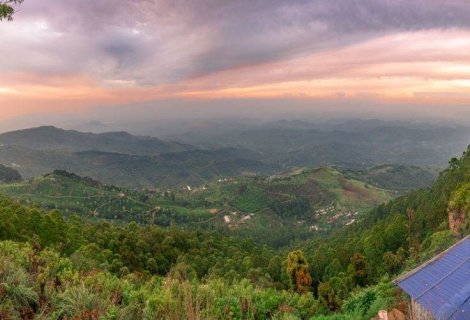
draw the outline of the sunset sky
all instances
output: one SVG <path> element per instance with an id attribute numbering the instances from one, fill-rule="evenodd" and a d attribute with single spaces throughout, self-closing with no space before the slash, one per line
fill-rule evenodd
<path id="1" fill-rule="evenodd" d="M 254 107 L 284 104 L 283 108 L 343 110 L 367 110 L 387 114 L 412 110 L 414 114 L 449 114 L 457 117 L 470 109 L 470 1 L 465 0 L 173 0 L 26 0 L 18 9 L 13 22 L 0 22 L 0 120 L 29 115 L 76 113 L 82 115 L 96 111 L 138 108 L 142 105 L 170 112 L 173 105 L 211 106 L 218 108 Z"/>

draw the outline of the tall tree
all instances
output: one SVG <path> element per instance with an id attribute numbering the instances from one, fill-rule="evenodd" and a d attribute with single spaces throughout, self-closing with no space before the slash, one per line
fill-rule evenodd
<path id="1" fill-rule="evenodd" d="M 356 252 L 352 257 L 350 260 L 351 262 L 348 268 L 353 277 L 354 283 L 359 286 L 365 286 L 367 283 L 368 277 L 367 270 L 368 266 L 367 261 L 365 256 L 360 253 Z"/>
<path id="2" fill-rule="evenodd" d="M 304 293 L 308 292 L 310 288 L 312 283 L 312 279 L 309 272 L 309 265 L 303 251 L 297 250 L 289 253 L 287 259 L 287 272 L 290 278 L 291 286 L 294 290 L 300 293 Z"/>

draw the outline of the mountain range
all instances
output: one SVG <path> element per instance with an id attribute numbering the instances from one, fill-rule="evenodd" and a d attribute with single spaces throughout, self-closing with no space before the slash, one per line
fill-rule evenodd
<path id="1" fill-rule="evenodd" d="M 235 124 L 224 126 L 201 126 L 196 130 L 164 140 L 148 136 L 137 136 L 124 132 L 88 133 L 47 126 L 9 132 L 0 134 L 0 163 L 18 170 L 23 177 L 30 178 L 48 173 L 58 169 L 70 171 L 83 176 L 91 176 L 106 183 L 135 188 L 164 187 L 182 185 L 199 185 L 220 177 L 230 177 L 245 174 L 273 174 L 277 171 L 306 166 L 314 167 L 333 166 L 356 170 L 367 170 L 378 165 L 396 164 L 425 166 L 434 172 L 461 149 L 470 134 L 468 129 L 463 127 L 422 126 L 412 124 L 369 121 L 362 129 L 357 121 L 336 124 L 320 125 L 304 122 L 286 121 L 256 126 L 252 124 L 240 125 L 238 130 Z"/>
<path id="2" fill-rule="evenodd" d="M 170 186 L 180 184 L 200 184 L 220 176 L 233 176 L 242 174 L 246 172 L 266 172 L 269 167 L 253 157 L 251 152 L 233 148 L 224 148 L 205 150 L 182 144 L 162 141 L 158 138 L 135 136 L 122 132 L 97 134 L 58 129 L 54 127 L 40 127 L 32 129 L 5 133 L 0 136 L 0 163 L 16 168 L 25 178 L 29 178 L 48 173 L 57 169 L 67 170 L 85 176 L 91 176 L 108 183 L 129 187 L 141 187 Z"/>

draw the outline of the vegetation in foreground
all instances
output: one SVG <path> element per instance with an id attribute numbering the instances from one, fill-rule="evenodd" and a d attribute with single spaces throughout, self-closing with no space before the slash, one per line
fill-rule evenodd
<path id="1" fill-rule="evenodd" d="M 5 319 L 125 319 L 130 318 L 167 319 L 367 319 L 380 310 L 394 306 L 404 310 L 403 297 L 390 283 L 390 279 L 444 249 L 460 237 L 469 233 L 468 210 L 470 203 L 470 154 L 466 153 L 461 159 L 452 159 L 449 168 L 442 173 L 432 188 L 412 192 L 377 208 L 360 223 L 327 238 L 311 240 L 287 251 L 275 251 L 266 246 L 261 247 L 249 241 L 232 238 L 209 232 L 180 230 L 173 228 L 165 230 L 155 226 L 139 226 L 134 223 L 120 225 L 104 222 L 91 224 L 73 216 L 65 220 L 58 211 L 44 212 L 39 209 L 24 207 L 4 197 L 0 201 L 0 314 Z"/>
<path id="2" fill-rule="evenodd" d="M 207 233 L 176 230 L 162 230 L 154 226 L 142 227 L 133 224 L 118 226 L 106 223 L 88 224 L 73 216 L 66 222 L 57 211 L 46 213 L 36 209 L 25 208 L 7 199 L 1 199 L 1 239 L 11 239 L 0 241 L 0 318 L 5 319 L 246 319 L 309 319 L 329 312 L 323 297 L 316 298 L 313 291 L 308 262 L 302 251 L 290 252 L 286 260 L 286 253 L 276 253 L 265 246 L 261 248 L 251 243 Z M 382 285 L 373 289 L 367 303 L 384 299 L 393 304 L 394 289 L 389 285 Z M 381 303 L 376 306 L 367 305 L 367 309 L 378 307 Z M 351 277 L 351 286 L 356 285 Z"/>

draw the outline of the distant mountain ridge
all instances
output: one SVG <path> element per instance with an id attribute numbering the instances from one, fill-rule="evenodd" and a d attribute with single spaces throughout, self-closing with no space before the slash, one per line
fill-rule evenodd
<path id="1" fill-rule="evenodd" d="M 232 125 L 188 133 L 175 142 L 147 136 L 136 136 L 124 131 L 101 133 L 88 133 L 47 126 L 9 132 L 0 134 L 0 162 L 17 170 L 25 179 L 42 175 L 57 169 L 71 171 L 83 176 L 89 176 L 104 182 L 132 188 L 186 185 L 199 185 L 219 177 L 234 177 L 245 173 L 269 175 L 279 171 L 302 167 L 317 167 L 332 166 L 345 170 L 352 169 L 356 171 L 365 170 L 364 174 L 369 175 L 369 168 L 383 164 L 400 165 L 439 166 L 462 145 L 467 143 L 470 132 L 468 128 L 458 127 L 415 126 L 405 127 L 375 121 L 368 124 L 369 129 L 357 130 L 359 123 L 321 128 L 305 122 L 282 122 L 275 125 L 241 126 Z M 405 191 L 411 187 L 421 187 L 429 184 L 434 177 L 416 169 L 406 168 L 397 169 L 392 167 L 389 171 L 381 169 L 376 172 L 376 177 L 360 177 L 365 179 L 371 178 L 370 183 L 389 189 Z M 404 183 L 400 189 L 394 186 L 403 182 L 403 173 L 407 171 L 415 176 L 414 180 L 425 178 L 425 185 Z M 386 185 L 386 179 L 399 173 L 398 180 Z"/>
<path id="2" fill-rule="evenodd" d="M 199 185 L 218 177 L 237 176 L 245 173 L 264 173 L 270 171 L 270 167 L 259 161 L 252 159 L 249 154 L 237 149 L 231 148 L 212 150 L 192 150 L 177 152 L 160 153 L 153 155 L 140 155 L 91 150 L 87 151 L 73 152 L 58 150 L 35 150 L 18 146 L 2 145 L 0 149 L 0 163 L 12 165 L 26 178 L 30 178 L 48 173 L 57 169 L 71 171 L 83 176 L 88 176 L 106 183 L 135 188 L 165 186 L 174 186 L 182 184 Z"/>
<path id="3" fill-rule="evenodd" d="M 282 121 L 270 124 L 260 124 L 240 129 L 233 126 L 217 127 L 210 129 L 201 129 L 189 131 L 185 134 L 173 135 L 171 139 L 203 148 L 236 147 L 251 150 L 262 154 L 265 162 L 273 163 L 285 168 L 304 166 L 327 166 L 331 165 L 357 169 L 386 164 L 395 164 L 445 167 L 449 158 L 458 155 L 462 149 L 467 147 L 470 136 L 470 128 L 459 126 L 446 126 L 400 122 L 389 122 L 377 120 L 359 121 L 321 124 L 299 121 Z"/>
<path id="4" fill-rule="evenodd" d="M 125 131 L 101 133 L 98 134 L 81 132 L 73 130 L 66 130 L 51 126 L 42 126 L 34 128 L 9 132 L 0 134 L 0 144 L 7 145 L 18 146 L 40 151 L 51 150 L 73 152 L 88 151 L 92 150 L 110 152 L 133 154 L 154 154 L 166 152 L 176 152 L 196 149 L 192 146 L 173 142 L 166 142 L 155 137 L 141 136 L 135 136 Z"/>

